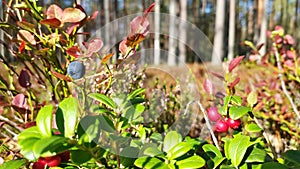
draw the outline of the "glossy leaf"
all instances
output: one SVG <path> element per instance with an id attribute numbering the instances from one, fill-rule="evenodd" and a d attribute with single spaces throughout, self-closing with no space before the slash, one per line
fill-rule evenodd
<path id="1" fill-rule="evenodd" d="M 202 157 L 195 155 L 190 157 L 176 162 L 176 165 L 181 169 L 195 169 L 203 167 L 206 163 L 204 159 Z"/>
<path id="2" fill-rule="evenodd" d="M 283 158 L 284 156 L 285 160 L 294 164 L 298 167 L 300 167 L 300 150 L 290 150 L 286 151 L 284 154 L 283 152 Z"/>
<path id="3" fill-rule="evenodd" d="M 283 164 L 278 163 L 274 162 L 266 162 L 268 163 L 264 163 L 261 167 L 261 169 L 289 169 L 289 167 Z"/>
<path id="4" fill-rule="evenodd" d="M 111 133 L 116 132 L 114 126 L 113 122 L 107 117 L 103 115 L 98 115 L 98 118 L 100 122 L 100 128 L 103 130 Z"/>
<path id="5" fill-rule="evenodd" d="M 134 165 L 140 168 L 147 169 L 152 169 L 156 168 L 163 169 L 169 169 L 167 165 L 162 161 L 157 158 L 149 157 L 141 157 L 137 159 L 134 163 Z"/>
<path id="6" fill-rule="evenodd" d="M 181 142 L 177 144 L 170 149 L 169 150 L 167 153 L 167 155 L 168 159 L 172 160 L 177 158 L 185 154 L 193 148 L 193 145 L 187 142 Z"/>
<path id="7" fill-rule="evenodd" d="M 77 124 L 78 110 L 78 102 L 76 98 L 71 97 L 65 99 L 60 103 L 56 112 L 56 120 L 57 126 L 60 131 L 65 137 L 69 137 L 70 138 L 74 136 L 75 129 Z"/>
<path id="8" fill-rule="evenodd" d="M 242 161 L 242 160 L 244 157 L 249 146 L 253 145 L 252 144 L 250 141 L 250 137 L 249 136 L 245 136 L 240 134 L 234 135 L 234 138 L 230 141 L 228 149 L 229 149 L 229 159 L 231 159 L 232 164 L 236 167 L 238 167 Z"/>
<path id="9" fill-rule="evenodd" d="M 251 151 L 249 155 L 245 161 L 246 163 L 261 162 L 272 161 L 272 159 L 264 150 L 254 147 L 252 151 Z"/>
<path id="10" fill-rule="evenodd" d="M 241 106 L 233 106 L 229 108 L 229 115 L 231 119 L 235 120 L 240 118 L 248 113 L 251 109 L 247 107 Z"/>
<path id="11" fill-rule="evenodd" d="M 51 19 L 55 18 L 61 20 L 63 14 L 63 10 L 57 5 L 55 4 L 52 5 L 51 4 L 47 10 L 46 15 L 47 15 L 47 19 Z"/>
<path id="12" fill-rule="evenodd" d="M 117 107 L 114 101 L 105 95 L 97 93 L 92 93 L 87 96 L 89 97 L 97 101 L 98 101 L 103 104 L 109 108 L 114 109 Z"/>
<path id="13" fill-rule="evenodd" d="M 35 156 L 38 157 L 42 156 L 43 157 L 47 157 L 51 156 L 56 155 L 56 154 L 66 150 L 68 148 L 66 144 L 66 138 L 57 136 L 53 136 L 48 138 L 43 138 L 35 142 L 32 150 L 33 150 Z M 65 147 L 67 148 L 64 148 Z"/>
<path id="14" fill-rule="evenodd" d="M 245 127 L 246 131 L 249 132 L 259 132 L 263 130 L 258 126 L 258 125 L 254 123 L 249 123 L 251 124 L 247 124 Z"/>
<path id="15" fill-rule="evenodd" d="M 86 143 L 98 143 L 98 139 L 100 135 L 100 125 L 99 118 L 96 117 L 98 116 L 84 116 L 80 121 L 77 128 L 77 133 L 79 138 L 81 142 Z"/>
<path id="16" fill-rule="evenodd" d="M 23 167 L 24 165 L 25 167 L 26 161 L 25 159 L 19 159 L 17 160 L 13 160 L 6 162 L 1 165 L 0 164 L 0 169 L 18 169 Z"/>
<path id="17" fill-rule="evenodd" d="M 45 19 L 40 21 L 41 24 L 48 25 L 55 28 L 58 28 L 62 26 L 62 22 L 58 19 L 56 18 L 52 18 L 50 19 Z"/>
<path id="18" fill-rule="evenodd" d="M 62 16 L 62 21 L 65 22 L 69 22 L 73 23 L 82 21 L 86 16 L 86 14 L 79 9 L 75 8 L 68 8 L 64 9 Z"/>
<path id="19" fill-rule="evenodd" d="M 51 137 L 52 135 L 52 130 L 51 132 L 52 126 L 52 117 L 53 117 L 52 113 L 53 107 L 52 105 L 47 105 L 49 106 L 42 107 L 39 111 L 36 120 L 36 125 L 38 128 L 40 132 L 43 137 Z"/>
<path id="20" fill-rule="evenodd" d="M 229 64 L 228 69 L 229 73 L 233 71 L 231 70 L 234 70 L 241 62 L 245 56 L 240 56 L 238 57 L 233 59 Z"/>
<path id="21" fill-rule="evenodd" d="M 163 150 L 164 152 L 168 152 L 171 148 L 182 141 L 182 136 L 178 133 L 175 131 L 171 131 L 167 133 L 164 139 Z"/>
<path id="22" fill-rule="evenodd" d="M 145 149 L 143 153 L 145 154 L 143 155 L 145 155 L 153 157 L 164 153 L 157 148 L 159 147 L 156 147 L 152 146 L 154 147 L 149 147 Z"/>
<path id="23" fill-rule="evenodd" d="M 139 149 L 135 147 L 125 147 L 121 152 L 120 154 L 121 158 L 121 164 L 126 167 L 134 165 L 134 163 L 136 158 L 133 157 L 138 157 L 139 151 Z"/>
<path id="24" fill-rule="evenodd" d="M 221 158 L 223 157 L 221 152 L 219 151 L 221 150 L 216 149 L 218 148 L 211 144 L 204 144 L 206 145 L 202 145 L 204 146 L 202 147 L 204 151 L 208 154 L 208 156 Z M 213 155 L 209 154 L 211 153 L 215 154 Z"/>
<path id="25" fill-rule="evenodd" d="M 24 21 L 17 21 L 17 25 L 21 28 L 28 31 L 33 32 L 35 32 L 35 25 L 31 23 Z"/>

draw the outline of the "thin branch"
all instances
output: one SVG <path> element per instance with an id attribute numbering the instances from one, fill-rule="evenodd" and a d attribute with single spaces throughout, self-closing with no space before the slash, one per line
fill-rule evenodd
<path id="1" fill-rule="evenodd" d="M 220 148 L 216 137 L 213 130 L 208 118 L 207 113 L 205 109 L 201 103 L 199 102 L 201 101 L 197 101 L 197 105 L 198 104 L 200 109 L 203 113 L 205 121 L 205 123 L 207 127 L 208 128 L 210 133 L 212 137 L 212 139 L 216 147 L 220 150 Z"/>
<path id="2" fill-rule="evenodd" d="M 24 129 L 18 126 L 18 124 L 16 124 L 16 123 L 12 121 L 7 118 L 4 117 L 0 115 L 0 121 L 4 121 L 6 123 L 19 130 L 19 131 L 23 131 Z"/>
<path id="3" fill-rule="evenodd" d="M 289 94 L 286 88 L 286 86 L 283 78 L 282 69 L 283 71 L 280 61 L 280 59 L 277 47 L 276 48 L 276 43 L 273 43 L 273 46 L 275 50 L 275 55 L 277 64 L 278 72 L 278 76 L 280 80 L 282 89 L 283 89 L 284 94 L 285 94 L 289 101 L 293 109 L 293 110 L 296 114 L 298 118 L 299 119 L 300 119 L 300 115 L 299 111 L 298 111 L 296 106 L 293 101 L 293 100 Z"/>

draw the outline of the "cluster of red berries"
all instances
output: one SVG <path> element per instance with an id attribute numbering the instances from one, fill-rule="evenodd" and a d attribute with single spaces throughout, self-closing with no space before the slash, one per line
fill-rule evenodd
<path id="1" fill-rule="evenodd" d="M 66 151 L 64 152 L 54 156 L 48 157 L 40 157 L 37 162 L 34 162 L 32 169 L 43 169 L 47 166 L 50 167 L 54 167 L 58 166 L 61 162 L 65 162 L 69 160 L 70 158 L 70 152 L 68 151 Z"/>
<path id="2" fill-rule="evenodd" d="M 214 130 L 217 132 L 227 132 L 229 128 L 229 127 L 233 129 L 238 129 L 241 123 L 241 121 L 240 119 L 234 120 L 230 118 L 226 117 L 223 117 L 222 119 L 222 115 L 218 112 L 218 108 L 216 107 L 210 107 L 207 112 L 208 112 L 208 118 L 213 122 L 217 122 L 214 125 Z"/>

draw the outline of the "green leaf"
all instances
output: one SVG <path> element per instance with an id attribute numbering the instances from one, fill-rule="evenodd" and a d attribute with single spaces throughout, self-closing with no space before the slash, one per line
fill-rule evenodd
<path id="1" fill-rule="evenodd" d="M 172 160 L 177 158 L 185 154 L 193 148 L 193 145 L 189 143 L 185 142 L 181 142 L 177 144 L 170 149 L 169 150 L 167 153 L 167 156 L 169 160 Z"/>
<path id="2" fill-rule="evenodd" d="M 229 148 L 229 159 L 231 159 L 232 164 L 236 167 L 238 167 L 244 157 L 249 146 L 253 145 L 252 144 L 250 141 L 250 137 L 248 136 L 246 136 L 239 134 L 235 135 L 234 134 L 234 138 L 231 141 L 228 148 Z"/>
<path id="3" fill-rule="evenodd" d="M 24 159 L 20 159 L 16 160 L 12 160 L 4 163 L 0 166 L 0 169 L 17 169 L 21 168 L 26 164 L 26 160 Z"/>
<path id="4" fill-rule="evenodd" d="M 180 169 L 194 169 L 203 167 L 205 165 L 205 161 L 202 157 L 195 155 L 193 156 L 192 156 L 188 158 L 178 161 L 176 163 Z"/>
<path id="5" fill-rule="evenodd" d="M 231 139 L 227 137 L 224 137 L 221 139 L 224 143 L 224 152 L 225 156 L 229 159 L 230 158 L 229 155 L 230 151 L 229 153 L 229 147 L 231 140 Z"/>
<path id="6" fill-rule="evenodd" d="M 87 96 L 89 97 L 96 100 L 105 105 L 109 108 L 114 109 L 117 107 L 114 101 L 105 95 L 98 93 L 92 93 Z"/>
<path id="7" fill-rule="evenodd" d="M 247 107 L 241 106 L 233 106 L 229 108 L 229 114 L 230 118 L 232 118 L 234 120 L 238 119 L 247 114 L 251 109 Z"/>
<path id="8" fill-rule="evenodd" d="M 22 142 L 21 149 L 21 154 L 27 159 L 31 161 L 34 161 L 38 159 L 39 157 L 40 156 L 36 156 L 33 150 L 33 148 L 36 142 L 40 141 L 39 140 L 38 138 L 31 138 L 27 139 Z"/>
<path id="9" fill-rule="evenodd" d="M 177 144 L 182 141 L 182 136 L 178 133 L 175 131 L 171 131 L 167 133 L 164 139 L 163 150 L 164 152 L 168 152 L 171 148 Z"/>
<path id="10" fill-rule="evenodd" d="M 284 154 L 283 152 L 283 158 L 284 156 L 285 160 L 294 164 L 299 167 L 300 167 L 300 151 L 298 150 L 290 150 L 286 151 Z"/>
<path id="11" fill-rule="evenodd" d="M 98 116 L 84 116 L 80 121 L 77 128 L 77 133 L 80 141 L 78 142 L 83 143 L 98 143 L 98 139 L 100 135 L 100 125 L 99 118 L 96 117 Z"/>
<path id="12" fill-rule="evenodd" d="M 156 158 L 150 157 L 141 157 L 137 159 L 134 163 L 134 165 L 140 168 L 147 169 L 155 169 L 153 168 L 162 169 L 169 169 L 167 165 L 162 161 Z"/>
<path id="13" fill-rule="evenodd" d="M 57 126 L 59 130 L 65 137 L 72 138 L 74 135 L 77 122 L 78 112 L 78 100 L 72 97 L 70 98 L 64 99 L 59 105 L 59 106 L 56 112 L 56 120 Z"/>
<path id="14" fill-rule="evenodd" d="M 222 154 L 214 145 L 210 144 L 204 144 L 206 145 L 202 145 L 204 146 L 202 147 L 205 152 L 208 153 L 208 154 L 210 157 L 209 152 L 211 152 L 216 155 L 215 156 L 215 157 L 222 158 L 223 157 Z"/>
<path id="15" fill-rule="evenodd" d="M 231 99 L 232 102 L 237 105 L 241 105 L 242 104 L 242 100 L 241 97 L 237 96 L 232 96 Z"/>
<path id="16" fill-rule="evenodd" d="M 266 162 L 268 163 L 264 163 L 261 168 L 262 169 L 288 169 L 290 168 L 285 165 L 279 163 L 273 162 Z"/>
<path id="17" fill-rule="evenodd" d="M 246 124 L 245 128 L 247 132 L 259 132 L 263 130 L 258 126 L 258 125 L 254 123 L 249 123 L 251 124 Z"/>
<path id="18" fill-rule="evenodd" d="M 42 136 L 47 137 L 51 137 L 52 135 L 51 128 L 52 130 L 52 120 L 53 114 L 52 116 L 53 106 L 51 105 L 47 105 L 49 106 L 42 107 L 39 111 L 36 120 L 36 124 Z"/>
<path id="19" fill-rule="evenodd" d="M 25 140 L 29 139 L 34 138 L 40 139 L 41 137 L 41 135 L 39 131 L 37 126 L 33 126 L 29 128 L 28 128 L 21 132 L 18 136 L 18 143 L 21 147 L 22 146 L 22 142 Z"/>
<path id="20" fill-rule="evenodd" d="M 139 151 L 139 149 L 135 147 L 126 147 L 121 151 L 120 155 L 121 157 L 121 164 L 126 167 L 131 166 L 134 164 L 136 157 L 138 157 Z"/>
<path id="21" fill-rule="evenodd" d="M 42 156 L 43 157 L 47 157 L 55 155 L 60 152 L 64 151 L 64 150 L 68 149 L 68 146 L 66 144 L 66 138 L 57 136 L 53 136 L 48 138 L 43 138 L 35 142 L 33 147 L 33 151 L 35 156 L 38 157 Z"/>
<path id="22" fill-rule="evenodd" d="M 100 122 L 100 129 L 102 129 L 102 130 L 112 133 L 117 131 L 115 130 L 113 122 L 107 117 L 102 115 L 99 115 L 98 118 Z"/>
<path id="23" fill-rule="evenodd" d="M 86 151 L 82 150 L 72 150 L 71 149 L 70 154 L 71 161 L 79 165 L 84 163 L 90 160 L 92 157 L 90 153 Z"/>
<path id="24" fill-rule="evenodd" d="M 145 89 L 143 88 L 139 88 L 137 89 L 128 95 L 128 98 L 134 98 L 145 92 Z"/>
<path id="25" fill-rule="evenodd" d="M 145 149 L 143 153 L 145 155 L 152 157 L 162 154 L 164 153 L 157 148 L 159 147 L 149 147 Z"/>
<path id="26" fill-rule="evenodd" d="M 255 91 L 251 91 L 247 98 L 247 102 L 252 108 L 253 106 L 254 105 L 257 103 L 257 93 Z"/>
<path id="27" fill-rule="evenodd" d="M 272 160 L 264 150 L 254 147 L 250 154 L 247 158 L 245 162 L 247 163 L 260 162 L 264 162 Z"/>
<path id="28" fill-rule="evenodd" d="M 153 132 L 155 133 L 151 134 L 150 139 L 152 139 L 158 142 L 162 142 L 163 141 L 162 136 L 160 133 Z"/>

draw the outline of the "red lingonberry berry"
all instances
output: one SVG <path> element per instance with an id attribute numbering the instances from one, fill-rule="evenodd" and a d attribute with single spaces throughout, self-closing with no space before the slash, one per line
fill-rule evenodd
<path id="1" fill-rule="evenodd" d="M 46 157 L 44 158 L 46 162 L 49 167 L 55 167 L 59 165 L 61 161 L 61 157 L 57 155 L 56 156 L 48 157 Z"/>
<path id="2" fill-rule="evenodd" d="M 226 120 L 226 121 L 229 127 L 233 129 L 235 129 L 239 128 L 240 124 L 241 124 L 241 120 L 240 119 L 234 120 L 230 118 L 229 118 L 227 119 Z"/>
<path id="3" fill-rule="evenodd" d="M 229 127 L 227 123 L 223 120 L 221 120 L 217 121 L 217 123 L 215 125 L 215 131 L 220 132 L 227 132 Z"/>
<path id="4" fill-rule="evenodd" d="M 211 121 L 215 122 L 219 120 L 221 117 L 221 116 L 218 111 L 218 108 L 216 107 L 210 107 L 208 110 L 208 117 Z"/>
<path id="5" fill-rule="evenodd" d="M 32 169 L 44 169 L 47 163 L 46 162 L 44 158 L 40 158 L 38 161 L 33 163 Z"/>

